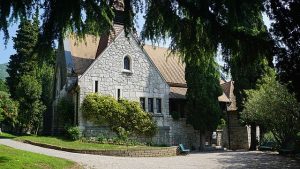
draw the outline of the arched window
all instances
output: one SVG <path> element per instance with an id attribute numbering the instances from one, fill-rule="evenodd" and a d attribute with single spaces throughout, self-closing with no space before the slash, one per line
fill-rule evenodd
<path id="1" fill-rule="evenodd" d="M 131 70 L 131 65 L 129 56 L 125 56 L 124 59 L 124 69 L 127 70 Z"/>

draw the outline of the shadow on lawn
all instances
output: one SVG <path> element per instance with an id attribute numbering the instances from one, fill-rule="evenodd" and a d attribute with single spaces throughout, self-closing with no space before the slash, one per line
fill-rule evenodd
<path id="1" fill-rule="evenodd" d="M 0 164 L 2 163 L 6 163 L 11 160 L 10 159 L 10 158 L 4 156 L 0 156 Z"/>
<path id="2" fill-rule="evenodd" d="M 226 166 L 230 166 L 228 167 L 223 167 L 226 168 L 233 168 L 237 169 L 252 168 L 258 169 L 275 168 L 280 168 L 299 169 L 300 167 L 300 162 L 293 158 L 286 157 L 276 154 L 265 152 L 229 152 L 227 153 L 222 153 L 218 155 L 218 156 L 222 157 L 217 159 L 218 161 Z"/>
<path id="3" fill-rule="evenodd" d="M 16 136 L 9 134 L 5 133 L 1 133 L 0 135 L 0 139 L 11 139 L 16 138 Z"/>

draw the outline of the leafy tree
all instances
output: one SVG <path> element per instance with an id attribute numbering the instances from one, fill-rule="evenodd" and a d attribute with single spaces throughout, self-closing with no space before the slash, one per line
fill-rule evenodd
<path id="1" fill-rule="evenodd" d="M 2 91 L 7 92 L 8 90 L 8 88 L 5 82 L 5 80 L 4 82 L 1 78 L 0 80 L 0 91 Z"/>
<path id="2" fill-rule="evenodd" d="M 103 125 L 108 125 L 111 129 L 113 131 L 117 133 L 119 137 L 126 139 L 129 135 L 136 135 L 153 136 L 156 132 L 156 124 L 152 119 L 151 115 L 143 111 L 139 103 L 131 101 L 125 100 L 121 100 L 119 102 L 110 96 L 104 96 L 96 94 L 89 94 L 83 101 L 81 109 L 82 109 L 84 118 L 96 124 Z"/>
<path id="3" fill-rule="evenodd" d="M 25 131 L 29 133 L 33 132 L 34 130 L 36 134 L 42 125 L 42 114 L 45 109 L 45 107 L 41 101 L 42 86 L 39 82 L 34 76 L 30 75 L 23 75 L 20 80 L 19 84 L 18 84 L 16 93 L 18 98 L 20 111 L 21 110 L 18 117 L 19 125 L 21 131 Z"/>
<path id="4" fill-rule="evenodd" d="M 279 76 L 280 81 L 288 84 L 288 88 L 292 91 L 295 92 L 297 100 L 300 101 L 300 51 L 299 47 L 300 39 L 300 23 L 299 19 L 300 1 L 276 0 L 269 0 L 266 5 L 268 10 L 267 11 L 268 15 L 273 22 L 272 23 L 271 31 L 274 36 L 276 44 L 274 50 L 276 57 L 277 62 L 276 66 L 278 70 Z"/>
<path id="5" fill-rule="evenodd" d="M 17 122 L 18 109 L 18 105 L 17 102 L 13 101 L 10 97 L 8 93 L 1 91 L 0 92 L 0 124 L 2 120 L 3 122 L 4 123 L 9 126 L 14 127 Z"/>
<path id="6" fill-rule="evenodd" d="M 247 90 L 246 92 L 248 99 L 245 103 L 245 108 L 241 114 L 241 118 L 247 123 L 252 123 L 254 122 L 262 127 L 267 131 L 271 131 L 280 145 L 283 147 L 293 142 L 299 129 L 300 115 L 300 105 L 297 101 L 294 94 L 290 94 L 286 86 L 279 83 L 276 79 L 275 75 L 275 71 L 270 70 L 267 75 L 263 76 L 263 77 L 257 86 L 257 89 L 253 90 Z"/>

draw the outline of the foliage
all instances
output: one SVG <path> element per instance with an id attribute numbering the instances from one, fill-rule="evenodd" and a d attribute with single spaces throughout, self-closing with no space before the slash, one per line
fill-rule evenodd
<path id="1" fill-rule="evenodd" d="M 5 79 L 8 75 L 7 70 L 6 72 L 7 66 L 7 64 L 0 64 L 0 80 L 5 80 Z"/>
<path id="2" fill-rule="evenodd" d="M 224 118 L 221 118 L 219 121 L 217 128 L 218 129 L 220 130 L 225 128 L 226 126 L 226 122 Z"/>
<path id="3" fill-rule="evenodd" d="M 34 168 L 36 169 L 49 168 L 53 169 L 70 168 L 76 168 L 77 164 L 74 162 L 67 160 L 59 158 L 53 157 L 48 156 L 36 153 L 29 152 L 16 149 L 6 146 L 2 145 L 0 145 L 0 149 L 1 159 L 5 160 L 1 160 L 0 167 L 2 169 L 9 169 L 13 168 L 18 169 L 16 168 L 30 169 Z"/>
<path id="4" fill-rule="evenodd" d="M 153 148 L 153 147 L 142 145 L 135 146 L 108 144 L 107 143 L 101 144 L 94 142 L 90 142 L 87 140 L 81 140 L 73 141 L 67 140 L 64 138 L 59 137 L 41 136 L 23 136 L 15 138 L 15 140 L 23 140 L 21 141 L 28 140 L 34 142 L 39 143 L 57 146 L 65 148 L 69 148 L 79 150 L 114 150 L 141 149 L 145 149 L 145 150 Z M 117 138 L 113 139 L 116 140 Z M 115 142 L 110 142 L 113 143 Z"/>
<path id="5" fill-rule="evenodd" d="M 14 101 L 10 98 L 8 93 L 1 91 L 0 92 L 0 123 L 1 121 L 1 116 L 3 121 L 4 119 L 4 123 L 10 126 L 15 126 L 16 122 L 17 124 L 18 108 L 18 103 Z"/>
<path id="6" fill-rule="evenodd" d="M 141 107 L 139 102 L 131 101 L 123 99 L 121 99 L 119 103 L 124 110 L 124 116 L 119 118 L 120 122 L 120 127 L 124 128 L 125 131 L 130 133 L 131 132 L 137 135 L 153 136 L 156 132 L 156 125 L 152 118 L 150 114 L 143 111 Z"/>
<path id="7" fill-rule="evenodd" d="M 96 137 L 96 140 L 92 141 L 89 142 L 93 142 L 103 144 L 107 144 L 124 145 L 130 146 L 139 145 L 145 145 L 145 143 L 141 143 L 137 141 L 134 139 L 130 139 L 126 138 L 126 139 L 118 137 L 108 137 L 101 134 Z"/>
<path id="8" fill-rule="evenodd" d="M 278 70 L 279 76 L 279 80 L 284 83 L 288 83 L 288 87 L 291 91 L 295 92 L 297 100 L 300 101 L 300 65 L 300 52 L 299 48 L 300 38 L 300 24 L 299 19 L 300 1 L 276 0 L 268 0 L 266 4 L 267 8 L 267 13 L 272 21 L 271 31 L 276 43 L 274 49 L 273 49 L 276 56 L 277 63 L 276 66 Z"/>
<path id="9" fill-rule="evenodd" d="M 42 86 L 42 90 L 41 99 L 44 105 L 47 106 L 47 109 L 51 109 L 49 108 L 52 107 L 52 102 L 53 88 L 54 70 L 54 63 L 50 60 L 43 60 L 43 63 L 40 64 L 42 65 L 38 67 L 36 71 L 36 79 L 40 82 Z M 55 56 L 54 53 L 51 53 L 48 59 Z"/>
<path id="10" fill-rule="evenodd" d="M 0 80 L 0 91 L 8 92 L 8 88 L 5 82 L 5 80 L 4 82 L 1 78 Z"/>
<path id="11" fill-rule="evenodd" d="M 97 94 L 90 94 L 86 96 L 86 97 L 83 101 L 81 107 L 83 113 L 83 117 L 97 124 L 101 125 L 105 125 L 109 123 L 108 120 L 114 120 L 110 118 L 119 113 L 117 112 L 122 112 L 121 109 L 122 109 L 120 105 L 113 97 L 109 96 L 101 96 Z"/>
<path id="12" fill-rule="evenodd" d="M 68 97 L 63 97 L 59 99 L 57 106 L 57 111 L 60 116 L 59 120 L 58 118 L 60 124 L 65 125 L 73 125 L 74 117 L 74 105 L 72 99 Z"/>
<path id="13" fill-rule="evenodd" d="M 79 140 L 81 132 L 80 131 L 79 127 L 77 126 L 71 126 L 66 129 L 67 137 L 72 140 Z"/>
<path id="14" fill-rule="evenodd" d="M 16 89 L 21 77 L 22 76 L 29 73 L 34 71 L 36 68 L 38 64 L 37 60 L 37 56 L 34 52 L 34 50 L 38 40 L 38 25 L 36 22 L 32 22 L 28 20 L 23 20 L 20 24 L 16 34 L 16 37 L 13 38 L 14 44 L 14 49 L 16 50 L 16 54 L 11 55 L 7 70 L 9 77 L 6 78 L 7 83 L 12 98 L 17 99 L 16 93 Z"/>
<path id="15" fill-rule="evenodd" d="M 113 131 L 117 133 L 119 137 L 126 139 L 129 135 L 138 135 L 153 136 L 156 132 L 156 125 L 154 121 L 152 121 L 151 115 L 143 111 L 138 102 L 136 102 L 125 100 L 120 100 L 120 102 L 116 101 L 113 97 L 109 96 L 105 96 L 96 94 L 89 94 L 83 101 L 81 109 L 82 109 L 84 118 L 90 121 L 100 125 L 108 125 Z"/>
<path id="16" fill-rule="evenodd" d="M 19 84 L 18 84 L 16 93 L 18 98 L 20 108 L 19 117 L 18 115 L 19 127 L 20 127 L 27 132 L 35 131 L 36 132 L 38 131 L 42 124 L 42 114 L 45 109 L 45 107 L 41 101 L 42 86 L 41 85 L 36 79 L 34 76 L 30 75 L 25 75 L 21 77 Z"/>
<path id="17" fill-rule="evenodd" d="M 260 126 L 261 126 L 267 131 L 271 131 L 273 134 L 277 142 L 282 146 L 284 146 L 295 139 L 296 134 L 299 128 L 300 110 L 300 105 L 297 101 L 294 94 L 289 93 L 285 85 L 280 84 L 275 77 L 275 71 L 269 70 L 267 75 L 263 76 L 263 77 L 258 85 L 256 90 L 250 90 L 246 91 L 248 99 L 245 103 L 245 108 L 241 115 L 242 120 L 247 123 L 251 123 L 254 122 Z"/>
<path id="18" fill-rule="evenodd" d="M 263 144 L 269 142 L 276 143 L 277 142 L 272 132 L 266 132 L 268 133 L 264 133 L 262 137 L 262 140 L 260 141 L 262 145 Z"/>
<path id="19" fill-rule="evenodd" d="M 174 120 L 179 120 L 180 118 L 180 113 L 176 111 L 172 111 L 174 112 L 171 112 L 171 115 Z"/>

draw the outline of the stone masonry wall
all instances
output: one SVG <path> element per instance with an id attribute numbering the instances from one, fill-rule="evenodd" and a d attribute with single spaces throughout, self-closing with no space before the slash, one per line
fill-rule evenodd
<path id="1" fill-rule="evenodd" d="M 170 116 L 169 115 L 166 119 L 167 124 L 170 126 L 170 137 L 171 145 L 176 145 L 183 144 L 188 147 L 192 149 L 198 149 L 200 144 L 200 139 L 199 132 L 195 130 L 194 130 L 192 126 L 188 124 L 186 124 L 186 120 L 185 118 L 181 118 L 178 120 L 174 121 L 172 117 Z"/>
<path id="2" fill-rule="evenodd" d="M 249 145 L 248 132 L 249 129 L 245 126 L 242 126 L 239 121 L 238 116 L 238 112 L 234 111 L 228 112 L 229 114 L 229 121 L 228 125 L 229 125 L 228 131 L 229 129 L 228 137 L 230 137 L 230 146 L 229 148 L 233 150 L 240 149 L 249 149 Z"/>

